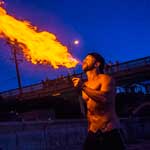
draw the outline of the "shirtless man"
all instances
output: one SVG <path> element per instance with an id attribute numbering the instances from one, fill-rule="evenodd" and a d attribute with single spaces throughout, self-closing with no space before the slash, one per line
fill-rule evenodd
<path id="1" fill-rule="evenodd" d="M 121 136 L 119 119 L 118 118 L 115 111 L 115 83 L 114 79 L 110 76 L 103 73 L 103 72 L 105 61 L 103 57 L 97 53 L 89 53 L 83 61 L 82 70 L 86 73 L 87 77 L 87 81 L 83 83 L 81 79 L 79 78 L 73 78 L 72 80 L 75 88 L 82 91 L 82 98 L 86 101 L 87 107 L 88 130 L 88 134 L 84 144 L 84 150 L 111 150 L 109 149 L 116 150 L 125 150 L 125 147 L 122 136 Z"/>

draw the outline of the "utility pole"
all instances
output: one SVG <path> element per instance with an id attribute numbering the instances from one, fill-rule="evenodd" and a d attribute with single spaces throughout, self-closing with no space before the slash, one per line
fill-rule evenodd
<path id="1" fill-rule="evenodd" d="M 18 47 L 17 46 L 18 44 L 16 40 L 14 41 L 13 46 L 11 43 L 9 39 L 8 38 L 7 44 L 11 47 L 13 56 L 14 58 L 16 71 L 17 79 L 18 83 L 19 95 L 22 95 L 22 89 L 21 78 L 19 70 L 18 60 L 17 55 L 17 51 Z"/>

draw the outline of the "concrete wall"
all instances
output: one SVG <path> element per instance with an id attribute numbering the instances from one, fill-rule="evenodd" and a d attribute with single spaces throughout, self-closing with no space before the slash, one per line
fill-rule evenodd
<path id="1" fill-rule="evenodd" d="M 58 121 L 40 122 L 18 122 L 4 123 L 0 123 L 0 150 L 81 150 L 82 146 L 83 143 L 87 133 L 87 124 L 86 120 L 56 120 Z M 139 119 L 137 118 L 131 119 L 121 119 L 122 127 L 125 129 L 124 132 L 128 142 L 132 142 L 140 138 L 149 138 L 150 140 L 150 119 L 148 118 Z"/>

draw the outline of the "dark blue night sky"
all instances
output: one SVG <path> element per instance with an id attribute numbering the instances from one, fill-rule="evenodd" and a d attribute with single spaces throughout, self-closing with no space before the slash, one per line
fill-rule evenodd
<path id="1" fill-rule="evenodd" d="M 92 51 L 96 51 L 100 53 L 105 57 L 106 61 L 110 60 L 113 62 L 117 61 L 122 62 L 147 56 L 150 56 L 150 0 L 78 0 L 74 1 L 70 0 L 5 0 L 5 7 L 9 13 L 19 19 L 25 20 L 29 20 L 34 25 L 38 26 L 40 30 L 46 30 L 55 34 L 60 42 L 67 46 L 71 44 L 71 48 L 69 51 L 76 57 L 81 60 L 82 60 L 87 53 Z M 24 61 L 20 62 L 19 66 L 23 85 L 27 85 L 37 83 L 43 80 L 47 77 L 50 79 L 56 78 L 62 74 L 68 74 L 67 70 L 65 69 L 54 70 L 48 66 L 38 65 L 33 65 L 28 62 Z M 5 44 L 4 40 L 0 40 L 0 67 L 1 71 L 0 86 L 0 91 L 16 88 L 17 87 L 17 83 L 15 71 L 15 66 L 13 61 L 11 58 L 10 48 Z M 74 39 L 79 39 L 81 43 L 77 46 L 73 45 L 72 43 Z M 79 70 L 80 66 L 75 69 Z"/>

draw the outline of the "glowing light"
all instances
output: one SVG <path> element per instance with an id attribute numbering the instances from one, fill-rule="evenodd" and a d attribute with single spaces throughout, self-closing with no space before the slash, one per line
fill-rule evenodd
<path id="1" fill-rule="evenodd" d="M 0 5 L 4 5 L 4 1 L 0 0 Z"/>
<path id="2" fill-rule="evenodd" d="M 75 40 L 74 43 L 76 45 L 80 44 L 79 43 L 79 40 Z"/>

